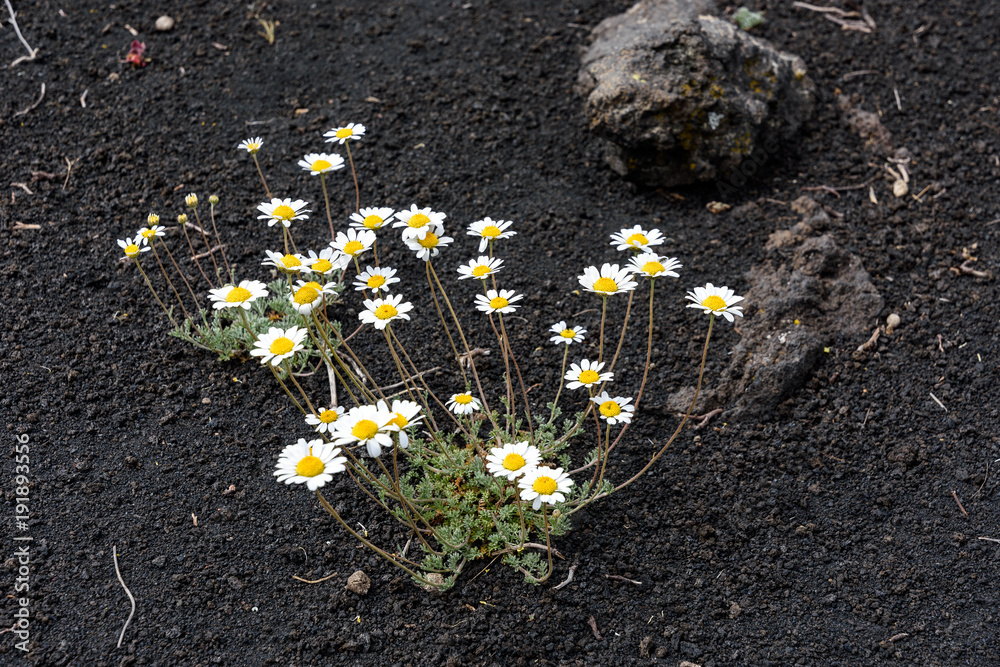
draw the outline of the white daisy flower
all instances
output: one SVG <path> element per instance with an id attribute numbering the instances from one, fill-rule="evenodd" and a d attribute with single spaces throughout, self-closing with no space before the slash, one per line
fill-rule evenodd
<path id="1" fill-rule="evenodd" d="M 574 483 L 564 471 L 560 468 L 553 469 L 547 466 L 540 466 L 530 470 L 518 481 L 518 485 L 521 490 L 520 496 L 523 501 L 532 501 L 532 509 L 538 511 L 543 503 L 550 505 L 565 501 L 565 494 Z"/>
<path id="2" fill-rule="evenodd" d="M 340 456 L 340 448 L 317 439 L 308 442 L 301 437 L 298 442 L 285 448 L 281 454 L 274 473 L 279 482 L 305 484 L 310 491 L 314 491 L 331 481 L 334 474 L 345 471 L 346 457 Z"/>
<path id="3" fill-rule="evenodd" d="M 251 154 L 256 154 L 261 148 L 263 143 L 263 139 L 259 137 L 247 139 L 240 143 L 237 148 L 245 150 Z"/>
<path id="4" fill-rule="evenodd" d="M 331 433 L 335 427 L 334 425 L 345 412 L 344 407 L 333 407 L 328 409 L 320 407 L 315 414 L 310 414 L 306 415 L 305 420 L 307 424 L 314 427 L 317 432 L 324 433 Z"/>
<path id="5" fill-rule="evenodd" d="M 599 271 L 595 266 L 585 268 L 583 275 L 578 276 L 579 283 L 588 291 L 607 296 L 633 290 L 637 287 L 637 283 L 633 279 L 632 275 L 627 268 L 620 269 L 618 264 L 604 263 Z"/>
<path id="6" fill-rule="evenodd" d="M 612 397 L 605 391 L 599 395 L 592 398 L 591 401 L 597 405 L 599 414 L 602 419 L 606 420 L 609 425 L 614 425 L 618 423 L 630 423 L 635 406 L 630 404 L 633 399 L 619 396 Z"/>
<path id="7" fill-rule="evenodd" d="M 405 243 L 413 238 L 422 239 L 429 231 L 441 236 L 444 232 L 443 222 L 446 217 L 444 213 L 432 211 L 429 207 L 418 209 L 414 203 L 409 210 L 396 211 L 395 215 L 396 221 L 392 224 L 393 228 L 403 228 L 402 239 Z"/>
<path id="8" fill-rule="evenodd" d="M 393 401 L 391 409 L 386 407 L 385 402 L 380 400 L 376 405 L 381 409 L 388 409 L 394 416 L 384 429 L 392 431 L 398 431 L 399 445 L 405 449 L 409 444 L 409 437 L 405 430 L 418 425 L 424 419 L 421 413 L 421 406 L 416 402 L 398 399 Z"/>
<path id="9" fill-rule="evenodd" d="M 353 284 L 357 292 L 367 290 L 375 292 L 381 291 L 386 292 L 391 284 L 400 283 L 400 279 L 395 277 L 397 270 L 389 267 L 374 267 L 368 266 L 365 271 L 359 274 Z"/>
<path id="10" fill-rule="evenodd" d="M 321 285 L 318 281 L 305 281 L 299 280 L 290 291 L 289 299 L 293 307 L 299 314 L 308 315 L 323 305 L 325 296 L 331 290 L 332 284 Z"/>
<path id="11" fill-rule="evenodd" d="M 141 252 L 148 252 L 151 248 L 146 245 L 145 239 L 142 236 L 138 235 L 133 238 L 119 239 L 117 242 L 118 245 L 124 252 L 126 259 L 137 257 Z"/>
<path id="12" fill-rule="evenodd" d="M 472 223 L 469 227 L 467 233 L 469 235 L 480 237 L 480 241 L 479 252 L 484 252 L 490 241 L 509 238 L 516 234 L 516 231 L 505 231 L 514 223 L 511 221 L 493 221 L 491 218 L 487 217 L 479 221 Z"/>
<path id="13" fill-rule="evenodd" d="M 459 279 L 474 278 L 483 280 L 502 269 L 503 260 L 498 258 L 492 258 L 482 255 L 474 260 L 470 260 L 467 265 L 463 264 L 458 267 Z"/>
<path id="14" fill-rule="evenodd" d="M 408 302 L 402 302 L 402 295 L 387 295 L 382 298 L 372 299 L 365 299 L 364 304 L 366 309 L 359 313 L 359 319 L 364 323 L 372 324 L 376 329 L 383 330 L 391 322 L 397 319 L 410 319 L 408 312 L 412 310 L 412 304 Z"/>
<path id="15" fill-rule="evenodd" d="M 309 256 L 302 259 L 302 266 L 304 271 L 313 273 L 317 273 L 323 276 L 327 276 L 337 270 L 345 269 L 349 263 L 349 257 L 339 254 L 331 247 L 327 247 L 322 249 L 318 256 L 313 250 L 309 250 Z"/>
<path id="16" fill-rule="evenodd" d="M 344 159 L 338 154 L 312 153 L 304 156 L 297 164 L 312 175 L 318 175 L 344 168 Z"/>
<path id="17" fill-rule="evenodd" d="M 565 321 L 561 321 L 550 327 L 550 332 L 556 335 L 550 338 L 551 343 L 569 345 L 575 342 L 582 342 L 585 338 L 586 330 L 579 326 L 576 326 L 571 328 L 566 325 Z"/>
<path id="18" fill-rule="evenodd" d="M 362 208 L 357 212 L 350 214 L 350 226 L 359 229 L 366 229 L 374 231 L 382 227 L 392 219 L 394 212 L 393 208 L 381 207 L 370 207 L 368 208 Z"/>
<path id="19" fill-rule="evenodd" d="M 480 401 L 467 392 L 452 395 L 446 405 L 449 410 L 458 415 L 466 415 L 481 409 L 482 405 Z"/>
<path id="20" fill-rule="evenodd" d="M 250 356 L 261 357 L 261 363 L 266 366 L 269 362 L 272 366 L 278 366 L 283 360 L 288 359 L 304 348 L 303 342 L 308 333 L 306 329 L 294 326 L 286 330 L 275 327 L 270 327 L 267 333 L 259 337 L 250 351 Z"/>
<path id="21" fill-rule="evenodd" d="M 252 280 L 245 280 L 236 285 L 226 285 L 220 288 L 209 290 L 209 297 L 213 304 L 214 309 L 241 307 L 245 310 L 249 310 L 253 301 L 268 296 L 268 287 L 263 282 Z"/>
<path id="22" fill-rule="evenodd" d="M 605 362 L 594 362 L 584 359 L 579 364 L 575 363 L 571 363 L 571 368 L 565 375 L 564 379 L 568 381 L 567 389 L 575 389 L 581 387 L 587 387 L 588 389 L 599 383 L 608 382 L 613 380 L 614 373 L 610 372 L 600 373 L 601 369 L 605 366 Z"/>
<path id="23" fill-rule="evenodd" d="M 649 251 L 651 246 L 659 245 L 663 243 L 664 239 L 661 233 L 656 229 L 652 229 L 648 232 L 643 230 L 641 226 L 637 225 L 630 229 L 623 229 L 618 232 L 611 235 L 612 240 L 611 245 L 616 247 L 617 250 L 636 250 Z"/>
<path id="24" fill-rule="evenodd" d="M 509 482 L 524 474 L 537 466 L 541 458 L 539 450 L 535 447 L 530 445 L 528 441 L 506 444 L 501 447 L 492 448 L 490 453 L 487 457 L 487 470 L 496 477 L 506 477 Z"/>
<path id="25" fill-rule="evenodd" d="M 392 447 L 392 436 L 383 429 L 395 418 L 394 413 L 384 408 L 384 406 L 370 405 L 359 406 L 351 409 L 347 414 L 340 417 L 334 424 L 333 430 L 330 436 L 336 445 L 346 445 L 357 443 L 366 446 L 369 456 L 378 457 L 382 451 L 382 447 Z"/>
<path id="26" fill-rule="evenodd" d="M 268 226 L 272 226 L 277 223 L 280 223 L 286 227 L 290 227 L 293 220 L 307 219 L 310 210 L 303 208 L 309 204 L 302 200 L 298 200 L 273 198 L 270 202 L 261 203 L 257 208 L 263 215 L 258 216 L 258 219 L 264 219 L 268 220 Z"/>
<path id="27" fill-rule="evenodd" d="M 454 238 L 446 236 L 440 236 L 431 231 L 427 231 L 425 235 L 421 238 L 413 238 L 405 242 L 409 249 L 415 251 L 417 258 L 427 262 L 440 253 L 440 249 L 452 243 Z"/>
<path id="28" fill-rule="evenodd" d="M 688 292 L 686 298 L 694 302 L 686 306 L 694 308 L 701 308 L 707 314 L 722 315 L 730 322 L 734 322 L 734 315 L 742 317 L 742 306 L 734 306 L 745 298 L 741 296 L 736 296 L 734 291 L 725 286 L 721 287 L 715 287 L 710 282 L 703 287 L 695 287 L 693 292 Z"/>
<path id="29" fill-rule="evenodd" d="M 501 289 L 502 290 L 488 290 L 486 294 L 477 294 L 475 298 L 477 310 L 488 314 L 495 313 L 506 314 L 514 312 L 519 307 L 511 304 L 522 299 L 524 295 L 516 295 L 514 291 Z"/>
<path id="30" fill-rule="evenodd" d="M 656 278 L 664 276 L 680 277 L 673 269 L 683 268 L 676 258 L 668 258 L 662 257 L 652 252 L 646 252 L 631 258 L 629 265 L 627 268 L 635 274 L 651 278 Z"/>
<path id="31" fill-rule="evenodd" d="M 186 206 L 193 209 L 198 206 L 198 198 L 195 193 L 191 193 L 185 196 L 185 202 Z"/>
<path id="32" fill-rule="evenodd" d="M 137 238 L 140 237 L 145 244 L 151 243 L 153 238 L 159 236 L 161 237 L 165 235 L 165 227 L 157 225 L 153 225 L 149 227 L 142 227 L 137 232 Z"/>
<path id="33" fill-rule="evenodd" d="M 366 129 L 363 124 L 350 123 L 345 126 L 332 129 L 322 135 L 327 138 L 327 142 L 338 142 L 342 145 L 349 140 L 357 140 L 364 136 Z"/>
<path id="34" fill-rule="evenodd" d="M 356 257 L 360 254 L 370 249 L 375 242 L 376 236 L 374 232 L 366 229 L 349 228 L 346 232 L 337 232 L 336 238 L 330 245 L 345 256 L 352 257 Z"/>
<path id="35" fill-rule="evenodd" d="M 273 266 L 283 273 L 290 274 L 298 273 L 304 269 L 305 258 L 300 254 L 284 254 L 266 249 L 267 260 L 262 261 L 262 266 Z"/>

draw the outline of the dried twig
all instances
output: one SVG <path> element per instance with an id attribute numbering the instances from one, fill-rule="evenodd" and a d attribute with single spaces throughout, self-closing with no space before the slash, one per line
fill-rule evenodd
<path id="1" fill-rule="evenodd" d="M 67 157 L 64 156 L 64 160 L 65 160 L 67 164 L 67 168 L 66 177 L 63 184 L 62 188 L 63 192 L 65 190 L 70 178 L 72 168 L 75 163 L 80 161 L 81 158 L 77 158 L 76 160 L 71 160 Z"/>
<path id="2" fill-rule="evenodd" d="M 382 392 L 384 392 L 402 386 L 407 382 L 411 382 L 416 379 L 424 375 L 440 370 L 441 366 L 438 366 L 421 372 L 415 375 L 409 376 L 406 380 L 381 388 Z"/>
<path id="3" fill-rule="evenodd" d="M 13 182 L 9 185 L 12 187 L 18 187 L 25 191 L 27 194 L 32 195 L 33 193 L 27 186 L 26 184 L 19 182 Z"/>
<path id="4" fill-rule="evenodd" d="M 479 347 L 477 347 L 464 354 L 459 355 L 459 363 L 467 368 L 470 368 L 474 359 L 481 356 L 489 356 L 492 350 Z"/>
<path id="5" fill-rule="evenodd" d="M 957 492 L 953 490 L 951 493 L 954 499 L 963 515 L 968 516 L 968 513 L 963 506 L 957 494 Z"/>
<path id="6" fill-rule="evenodd" d="M 46 89 L 44 81 L 41 85 L 41 89 L 40 94 L 37 100 L 31 105 L 25 109 L 21 111 L 14 114 L 14 117 L 25 115 L 38 106 L 44 98 Z"/>
<path id="7" fill-rule="evenodd" d="M 131 621 L 134 615 L 136 607 L 135 599 L 134 597 L 126 585 L 121 575 L 117 559 L 116 546 L 113 546 L 113 558 L 115 571 L 119 581 L 121 584 L 131 602 L 131 611 L 121 631 L 117 646 L 120 648 L 127 628 Z"/>
<path id="8" fill-rule="evenodd" d="M 971 267 L 971 262 L 976 261 L 970 258 L 964 261 L 957 269 L 958 273 L 965 275 L 970 275 L 979 278 L 988 279 L 992 277 L 988 271 L 982 271 L 976 270 Z"/>
<path id="9" fill-rule="evenodd" d="M 86 108 L 86 98 L 89 92 L 89 89 L 85 89 L 85 90 L 81 95 L 79 99 L 82 108 Z"/>
<path id="10" fill-rule="evenodd" d="M 877 327 L 874 331 L 869 340 L 861 345 L 856 349 L 856 353 L 860 353 L 867 352 L 875 346 L 882 332 L 882 327 Z"/>
<path id="11" fill-rule="evenodd" d="M 981 536 L 981 537 L 976 538 L 979 540 L 993 542 L 1000 544 L 1000 539 Z"/>
<path id="12" fill-rule="evenodd" d="M 930 397 L 934 400 L 934 402 L 938 404 L 941 408 L 947 412 L 948 410 L 944 404 L 932 393 L 934 392 L 929 392 Z"/>
<path id="13" fill-rule="evenodd" d="M 318 584 L 326 581 L 338 575 L 336 572 L 332 574 L 317 580 L 308 580 L 295 575 L 292 576 L 293 579 L 309 584 Z"/>
<path id="14" fill-rule="evenodd" d="M 196 255 L 191 258 L 193 259 L 201 259 L 209 256 L 215 252 L 225 248 L 225 244 L 220 244 L 209 250 L 205 252 Z"/>
<path id="15" fill-rule="evenodd" d="M 575 561 L 569 569 L 567 578 L 562 582 L 554 587 L 554 590 L 559 590 L 568 585 L 572 582 L 575 572 L 578 566 L 578 561 Z"/>
<path id="16" fill-rule="evenodd" d="M 25 224 L 19 221 L 16 221 L 12 229 L 15 230 L 37 230 L 41 228 L 41 226 L 37 224 Z"/>
<path id="17" fill-rule="evenodd" d="M 604 640 L 598 630 L 596 622 L 594 616 L 590 616 L 588 622 L 593 634 L 598 641 Z"/>
<path id="18" fill-rule="evenodd" d="M 13 27 L 19 39 L 28 51 L 29 55 L 20 57 L 14 60 L 9 66 L 11 69 L 21 62 L 35 60 L 39 49 L 32 49 L 23 36 L 16 21 L 16 16 L 9 0 L 4 0 L 10 15 L 8 21 Z M 44 83 L 43 90 L 44 92 Z"/>
<path id="19" fill-rule="evenodd" d="M 706 426 L 712 418 L 722 413 L 724 411 L 720 408 L 717 408 L 705 414 L 698 417 L 691 417 L 694 419 L 700 419 L 699 423 L 693 426 L 694 430 L 700 430 Z"/>
<path id="20" fill-rule="evenodd" d="M 604 578 L 608 579 L 621 581 L 637 585 L 642 585 L 641 581 L 634 580 L 618 575 L 612 575 L 606 574 Z"/>

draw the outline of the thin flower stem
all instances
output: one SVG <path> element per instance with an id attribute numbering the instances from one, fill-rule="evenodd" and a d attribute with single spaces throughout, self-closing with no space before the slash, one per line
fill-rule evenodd
<path id="1" fill-rule="evenodd" d="M 413 521 L 410 510 L 419 515 L 419 512 L 410 504 L 402 493 L 398 483 L 398 470 L 395 459 L 395 450 L 394 452 L 394 467 L 395 475 L 391 474 L 379 457 L 374 457 L 377 463 L 391 483 L 397 495 L 405 517 L 408 526 L 417 534 L 418 538 L 429 551 L 436 555 L 443 555 L 443 552 L 435 550 L 423 536 L 421 532 Z M 425 524 L 431 529 L 431 534 L 436 538 L 436 533 L 424 519 Z"/>
<path id="2" fill-rule="evenodd" d="M 565 371 L 567 363 L 570 344 L 564 344 L 565 349 L 560 374 L 560 384 L 552 404 L 553 406 L 551 415 L 548 423 L 552 424 L 555 418 L 559 399 L 563 388 L 565 384 Z"/>
<path id="3" fill-rule="evenodd" d="M 323 193 L 328 221 L 331 234 L 331 241 L 335 241 L 335 234 L 333 226 L 331 213 L 329 200 L 327 190 L 325 183 L 325 174 L 321 172 L 320 175 L 321 184 Z"/>
<path id="4" fill-rule="evenodd" d="M 209 242 L 198 212 L 197 208 L 193 208 L 202 238 L 215 269 L 215 276 L 218 280 L 220 273 L 219 268 L 214 256 L 211 245 Z"/>
<path id="5" fill-rule="evenodd" d="M 595 423 L 596 427 L 597 447 L 597 454 L 594 462 L 595 464 L 595 469 L 591 481 L 591 491 L 595 488 L 599 470 L 601 468 L 602 452 L 603 454 L 602 447 L 601 430 L 598 411 L 594 410 Z M 592 405 L 593 389 L 589 390 L 590 395 L 587 402 Z"/>
<path id="6" fill-rule="evenodd" d="M 213 229 L 213 233 L 215 237 L 219 242 L 219 250 L 225 264 L 228 278 L 232 280 L 232 271 L 225 253 L 224 246 L 221 241 L 216 225 L 214 213 L 214 204 L 210 203 L 210 216 Z"/>
<path id="7" fill-rule="evenodd" d="M 413 402 L 417 402 L 413 392 L 408 381 L 408 375 L 405 370 L 392 342 L 391 334 L 387 325 L 383 332 L 386 342 L 405 389 L 410 398 Z"/>
<path id="8" fill-rule="evenodd" d="M 545 505 L 545 503 L 542 503 L 542 508 L 543 524 L 546 540 L 548 566 L 548 570 L 545 576 L 536 582 L 539 584 L 543 583 L 549 579 L 552 573 L 553 569 L 552 553 L 549 527 Z"/>
<path id="9" fill-rule="evenodd" d="M 297 400 L 280 377 L 275 367 L 269 363 L 267 365 L 278 382 L 287 395 L 304 416 L 308 416 L 311 412 L 307 412 Z"/>
<path id="10" fill-rule="evenodd" d="M 503 339 L 493 320 L 493 314 L 489 313 L 488 319 L 501 347 L 505 369 L 504 377 L 507 402 L 507 423 L 513 433 L 514 429 L 513 404 L 513 393 L 511 376 L 506 344 Z"/>
<path id="11" fill-rule="evenodd" d="M 470 353 L 470 349 L 459 321 L 450 301 L 433 266 L 428 261 L 428 266 L 442 296 L 443 297 L 461 338 L 466 357 L 469 361 L 470 368 L 476 383 L 483 406 L 484 413 L 488 416 L 494 431 L 499 432 L 500 430 L 493 418 L 492 412 L 489 408 L 475 364 Z"/>
<path id="12" fill-rule="evenodd" d="M 613 371 L 621 350 L 626 333 L 635 290 L 630 290 L 628 303 L 622 327 L 622 331 L 619 340 L 614 356 L 608 369 L 609 372 Z"/>
<path id="13" fill-rule="evenodd" d="M 287 373 L 292 382 L 298 390 L 300 394 L 303 398 L 311 414 L 315 414 L 317 413 L 308 396 L 305 391 L 295 377 L 287 357 L 284 361 L 284 366 Z"/>
<path id="14" fill-rule="evenodd" d="M 596 493 L 600 488 L 603 481 L 607 462 L 610 457 L 610 431 L 611 425 L 607 422 L 606 427 L 604 440 L 606 448 L 605 455 L 602 461 L 600 472 L 596 484 L 592 489 Z M 595 410 L 595 415 L 598 413 Z"/>
<path id="15" fill-rule="evenodd" d="M 370 392 L 347 366 L 336 352 L 334 347 L 327 336 L 326 332 L 319 322 L 314 309 L 311 314 L 313 323 L 320 334 L 327 347 L 331 358 L 337 361 L 348 378 L 352 380 L 359 391 L 369 401 L 374 402 L 374 395 Z M 329 328 L 337 334 L 336 328 L 332 326 Z"/>
<path id="16" fill-rule="evenodd" d="M 259 163 L 256 153 L 251 153 L 256 166 L 257 171 L 264 186 L 267 198 L 270 200 L 272 196 L 262 172 Z"/>
<path id="17" fill-rule="evenodd" d="M 378 384 L 348 344 L 335 327 L 331 326 L 330 328 L 334 333 L 341 345 L 345 348 L 352 359 L 358 366 L 367 379 L 372 382 L 375 390 L 381 399 L 386 400 Z"/>
<path id="18" fill-rule="evenodd" d="M 430 261 L 425 262 L 425 271 L 434 304 L 451 347 L 461 374 L 463 378 L 463 383 L 468 385 L 468 379 L 463 365 L 449 327 L 445 319 L 437 298 L 430 272 Z"/>
<path id="19" fill-rule="evenodd" d="M 178 291 L 169 277 L 160 259 L 154 244 L 150 242 L 150 246 L 154 252 L 154 256 L 161 271 L 166 281 L 176 297 L 183 312 L 186 319 L 191 319 L 189 314 Z"/>
<path id="20" fill-rule="evenodd" d="M 436 588 L 442 587 L 432 583 L 405 566 L 389 553 L 376 546 L 356 532 L 345 522 L 331 505 L 326 500 L 317 488 L 316 494 L 321 504 L 348 532 L 383 558 L 406 572 L 424 585 Z"/>
<path id="21" fill-rule="evenodd" d="M 653 299 L 655 286 L 655 279 L 651 279 L 650 284 L 649 309 L 649 321 L 647 339 L 647 352 L 642 381 L 634 403 L 635 410 L 638 409 L 639 402 L 642 396 L 646 382 L 650 365 L 651 359 L 653 324 L 653 312 L 654 303 Z"/>
<path id="22" fill-rule="evenodd" d="M 602 493 L 579 505 L 568 512 L 569 515 L 599 498 L 607 496 L 620 490 L 631 484 L 645 473 L 658 459 L 674 441 L 678 436 L 693 410 L 700 392 L 706 363 L 708 350 L 715 318 L 714 312 L 710 317 L 710 322 L 703 350 L 698 380 L 694 396 L 688 410 L 670 438 L 650 461 L 637 473 L 629 479 L 606 493 Z"/>
<path id="23" fill-rule="evenodd" d="M 177 328 L 177 325 L 169 310 L 165 306 L 157 294 L 144 270 L 143 271 L 137 256 L 135 259 L 135 263 L 143 278 L 152 294 L 167 316 L 174 328 Z"/>
<path id="24" fill-rule="evenodd" d="M 214 284 L 210 281 L 202 268 L 195 252 L 188 233 L 186 224 L 182 224 L 181 227 L 183 231 L 192 256 L 199 271 L 211 288 L 214 288 Z"/>
<path id="25" fill-rule="evenodd" d="M 604 335 L 606 312 L 608 297 L 603 295 L 602 300 L 602 308 L 599 343 L 599 355 L 598 362 L 603 361 Z"/>
<path id="26" fill-rule="evenodd" d="M 531 443 L 534 444 L 534 434 L 529 402 L 527 395 L 527 390 L 512 348 L 510 344 L 510 338 L 506 331 L 502 313 L 498 317 L 500 322 L 501 332 L 506 343 L 510 358 L 516 372 L 524 401 L 530 439 Z"/>
<path id="27" fill-rule="evenodd" d="M 356 191 L 356 212 L 360 211 L 360 193 L 357 176 L 350 147 L 350 142 L 349 140 L 344 143 L 347 152 Z"/>
<path id="28" fill-rule="evenodd" d="M 418 370 L 413 363 L 391 325 L 389 325 L 386 330 L 391 334 L 392 344 L 398 347 L 403 354 L 413 371 L 412 379 L 420 381 L 427 393 L 448 413 L 447 409 L 429 388 Z M 438 428 L 427 402 L 414 381 L 414 388 L 421 399 L 421 403 L 424 407 L 428 418 L 428 422 L 434 431 L 437 432 Z"/>

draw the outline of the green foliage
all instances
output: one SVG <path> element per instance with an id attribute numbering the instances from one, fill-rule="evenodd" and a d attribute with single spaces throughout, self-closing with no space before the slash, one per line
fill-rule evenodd
<path id="1" fill-rule="evenodd" d="M 764 22 L 764 18 L 762 13 L 753 11 L 744 6 L 738 9 L 734 14 L 732 18 L 739 28 L 745 31 L 749 31 Z"/>

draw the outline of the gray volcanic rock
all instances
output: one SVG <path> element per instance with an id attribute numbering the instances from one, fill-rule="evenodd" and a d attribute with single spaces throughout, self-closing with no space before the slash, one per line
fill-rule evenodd
<path id="1" fill-rule="evenodd" d="M 592 43 L 584 56 L 577 90 L 586 97 L 586 111 L 592 131 L 606 141 L 606 160 L 615 171 L 649 185 L 671 186 L 715 179 L 735 169 L 750 155 L 756 153 L 751 174 L 766 155 L 777 151 L 780 140 L 792 137 L 814 110 L 814 87 L 800 58 L 777 50 L 765 41 L 745 33 L 726 20 L 708 14 L 716 10 L 709 0 L 643 0 L 623 14 L 602 21 L 592 32 Z"/>

